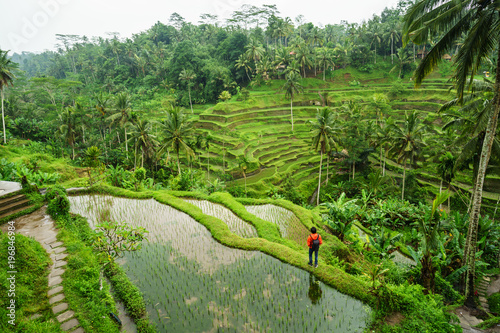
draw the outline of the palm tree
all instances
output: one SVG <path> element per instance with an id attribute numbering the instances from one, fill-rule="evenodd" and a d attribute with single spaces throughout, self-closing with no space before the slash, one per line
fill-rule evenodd
<path id="1" fill-rule="evenodd" d="M 150 161 L 155 155 L 155 150 L 158 145 L 158 143 L 155 136 L 151 134 L 152 130 L 152 123 L 147 120 L 138 119 L 132 123 L 129 141 L 134 142 L 135 152 L 136 156 L 138 148 L 139 148 L 141 152 L 141 167 L 143 167 L 146 159 Z"/>
<path id="2" fill-rule="evenodd" d="M 6 142 L 6 132 L 4 110 L 4 88 L 10 84 L 11 86 L 15 77 L 13 71 L 16 66 L 14 62 L 7 58 L 8 51 L 4 51 L 0 50 L 0 88 L 2 111 L 3 138 L 4 145 Z"/>
<path id="3" fill-rule="evenodd" d="M 286 75 L 286 80 L 284 84 L 281 88 L 281 91 L 285 90 L 285 95 L 286 97 L 290 97 L 291 103 L 290 101 L 291 109 L 291 115 L 292 133 L 293 131 L 293 99 L 294 95 L 303 91 L 303 86 L 299 83 L 300 77 L 300 75 L 294 72 L 290 72 L 290 73 Z"/>
<path id="4" fill-rule="evenodd" d="M 246 50 L 245 55 L 246 55 L 248 59 L 253 59 L 255 65 L 261 57 L 262 57 L 264 53 L 264 49 L 255 39 L 251 39 L 249 43 L 245 48 Z"/>
<path id="5" fill-rule="evenodd" d="M 127 126 L 131 117 L 130 98 L 127 92 L 122 92 L 117 95 L 115 99 L 115 109 L 116 113 L 108 117 L 107 120 L 113 122 L 117 122 L 124 130 L 125 143 L 126 147 L 126 152 L 128 152 Z"/>
<path id="6" fill-rule="evenodd" d="M 394 46 L 394 40 L 400 37 L 400 32 L 401 30 L 398 24 L 394 23 L 391 23 L 387 30 L 386 35 L 387 36 L 391 46 L 391 64 L 393 64 Z"/>
<path id="7" fill-rule="evenodd" d="M 72 158 L 74 161 L 75 155 L 75 150 L 74 148 L 77 134 L 76 129 L 77 127 L 76 122 L 76 118 L 72 107 L 67 107 L 59 114 L 59 118 L 62 124 L 59 129 L 61 134 L 63 135 L 65 139 L 72 148 Z"/>
<path id="8" fill-rule="evenodd" d="M 405 115 L 405 120 L 402 126 L 392 124 L 389 129 L 391 133 L 391 138 L 393 145 L 389 152 L 396 156 L 399 163 L 403 163 L 404 165 L 402 192 L 402 200 L 404 200 L 406 169 L 408 158 L 413 164 L 421 148 L 424 144 L 422 140 L 422 133 L 425 128 L 418 117 L 416 111 Z"/>
<path id="9" fill-rule="evenodd" d="M 207 134 L 206 138 L 205 136 L 205 146 L 207 149 L 207 162 L 208 160 L 207 169 L 207 180 L 209 180 L 210 168 L 210 145 L 212 141 L 212 138 L 210 134 Z"/>
<path id="10" fill-rule="evenodd" d="M 250 60 L 243 54 L 241 54 L 235 63 L 235 67 L 239 69 L 240 68 L 244 68 L 249 81 L 251 81 L 251 78 L 248 73 L 248 70 L 251 70 L 250 64 Z"/>
<path id="11" fill-rule="evenodd" d="M 187 69 L 183 69 L 179 75 L 179 79 L 182 81 L 186 82 L 188 87 L 189 100 L 192 113 L 193 114 L 194 113 L 192 105 L 190 90 L 191 86 L 191 81 L 195 79 L 196 78 L 196 74 L 190 69 L 186 70 Z"/>
<path id="12" fill-rule="evenodd" d="M 167 118 L 163 120 L 160 124 L 163 134 L 163 138 L 159 152 L 162 153 L 167 149 L 171 148 L 176 151 L 177 157 L 178 173 L 181 174 L 179 154 L 181 149 L 185 151 L 188 156 L 193 156 L 193 150 L 187 145 L 187 141 L 193 133 L 192 121 L 186 116 L 182 109 L 174 107 L 167 112 Z"/>
<path id="13" fill-rule="evenodd" d="M 465 294 L 467 306 L 476 306 L 473 294 L 474 287 L 478 224 L 480 213 L 484 180 L 494 141 L 500 109 L 500 31 L 498 27 L 500 22 L 498 5 L 497 1 L 460 0 L 428 0 L 417 2 L 410 6 L 404 18 L 403 35 L 405 44 L 411 40 L 417 44 L 426 43 L 430 36 L 436 32 L 441 32 L 442 36 L 422 61 L 415 72 L 415 84 L 420 85 L 422 81 L 437 65 L 445 54 L 454 47 L 457 40 L 463 38 L 463 44 L 454 57 L 455 71 L 453 75 L 458 99 L 462 101 L 465 90 L 472 84 L 472 79 L 479 69 L 483 61 L 487 60 L 491 53 L 496 52 L 496 69 L 494 95 L 492 103 L 492 110 L 489 116 L 479 162 L 478 173 L 474 187 L 472 205 L 464 255 L 464 263 L 467 267 L 466 289 Z"/>
<path id="14" fill-rule="evenodd" d="M 323 48 L 319 50 L 318 55 L 318 60 L 320 68 L 322 65 L 323 69 L 323 80 L 326 81 L 326 72 L 329 67 L 335 68 L 334 67 L 335 65 L 333 61 L 333 55 L 330 48 Z"/>
<path id="15" fill-rule="evenodd" d="M 371 31 L 368 31 L 368 34 L 372 41 L 370 44 L 370 47 L 373 43 L 374 47 L 374 62 L 376 65 L 377 53 L 377 44 L 380 44 L 382 40 L 382 35 L 379 29 L 380 25 L 376 25 Z"/>
<path id="16" fill-rule="evenodd" d="M 401 78 L 402 70 L 405 64 L 409 64 L 414 61 L 413 60 L 411 55 L 406 52 L 404 48 L 398 48 L 397 53 L 396 55 L 399 63 L 390 70 L 390 73 L 397 69 L 399 69 L 398 79 L 399 78 Z"/>
<path id="17" fill-rule="evenodd" d="M 317 112 L 316 118 L 316 122 L 309 121 L 312 126 L 313 137 L 312 144 L 315 151 L 319 148 L 320 154 L 320 158 L 319 175 L 316 204 L 319 205 L 319 200 L 321 181 L 321 172 L 322 168 L 323 154 L 329 151 L 331 146 L 337 147 L 337 141 L 335 137 L 338 135 L 338 127 L 336 127 L 334 115 L 331 109 L 327 108 L 323 108 Z"/>
<path id="18" fill-rule="evenodd" d="M 462 101 L 456 98 L 446 103 L 440 108 L 439 112 L 453 110 L 444 114 L 444 118 L 451 119 L 442 127 L 444 129 L 457 128 L 460 132 L 460 136 L 455 142 L 462 147 L 455 163 L 455 169 L 464 165 L 468 165 L 472 160 L 473 171 L 472 175 L 474 185 L 472 197 L 473 197 L 480 163 L 481 152 L 483 147 L 486 130 L 490 115 L 493 111 L 494 86 L 491 82 L 485 79 L 484 81 L 477 80 L 473 80 L 471 85 L 472 91 L 464 96 Z M 492 146 L 491 156 L 497 163 L 500 162 L 500 140 L 495 137 Z M 460 106 L 456 111 L 451 109 L 456 106 Z"/>
<path id="19" fill-rule="evenodd" d="M 303 72 L 303 77 L 306 78 L 306 74 L 305 70 L 306 66 L 310 68 L 312 64 L 311 59 L 311 53 L 309 49 L 306 45 L 302 45 L 298 50 L 296 56 L 296 58 L 298 62 L 302 68 Z"/>
<path id="20" fill-rule="evenodd" d="M 442 186 L 443 182 L 448 183 L 448 193 L 450 190 L 451 182 L 455 175 L 454 172 L 455 168 L 455 164 L 457 157 L 450 152 L 446 152 L 445 154 L 441 156 L 439 160 L 441 162 L 437 166 L 437 171 L 441 178 L 440 187 L 440 195 L 442 192 Z M 451 209 L 450 204 L 450 196 L 448 196 L 448 209 Z"/>

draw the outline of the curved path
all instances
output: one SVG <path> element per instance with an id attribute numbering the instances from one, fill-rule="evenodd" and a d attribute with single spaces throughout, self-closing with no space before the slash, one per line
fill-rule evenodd
<path id="1" fill-rule="evenodd" d="M 45 206 L 35 212 L 18 218 L 14 220 L 17 233 L 33 238 L 41 244 L 49 254 L 53 263 L 50 269 L 48 280 L 49 292 L 48 290 L 49 303 L 56 318 L 61 325 L 61 330 L 76 333 L 85 333 L 84 329 L 80 325 L 78 321 L 74 316 L 74 312 L 69 309 L 69 305 L 65 301 L 65 297 L 62 284 L 63 278 L 62 276 L 65 271 L 66 261 L 64 260 L 66 256 L 64 244 L 56 239 L 58 231 L 55 227 L 54 222 L 46 212 Z M 1 228 L 5 233 L 8 225 L 4 224 Z M 31 318 L 37 318 L 36 314 Z"/>

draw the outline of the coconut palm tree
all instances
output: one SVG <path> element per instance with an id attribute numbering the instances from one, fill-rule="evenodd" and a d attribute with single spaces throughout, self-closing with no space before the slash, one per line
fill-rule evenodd
<path id="1" fill-rule="evenodd" d="M 72 158 L 74 161 L 75 155 L 75 143 L 77 134 L 76 127 L 77 129 L 76 118 L 74 111 L 72 107 L 67 107 L 59 114 L 59 118 L 62 124 L 59 128 L 60 132 L 63 136 L 72 149 Z"/>
<path id="2" fill-rule="evenodd" d="M 204 140 L 205 146 L 207 149 L 207 180 L 209 180 L 210 170 L 210 147 L 211 143 L 213 140 L 211 135 L 209 134 L 208 133 Z"/>
<path id="3" fill-rule="evenodd" d="M 334 115 L 331 109 L 325 108 L 317 111 L 316 122 L 311 121 L 309 122 L 312 126 L 311 130 L 312 132 L 312 145 L 315 151 L 319 150 L 320 154 L 320 158 L 319 175 L 316 204 L 319 205 L 319 199 L 321 183 L 321 174 L 323 158 L 323 154 L 329 151 L 332 146 L 338 148 L 337 139 L 339 129 L 336 125 Z"/>
<path id="4" fill-rule="evenodd" d="M 400 33 L 401 29 L 398 23 L 392 21 L 389 25 L 385 35 L 390 43 L 391 47 L 391 64 L 393 64 L 394 46 L 394 41 L 400 37 Z"/>
<path id="5" fill-rule="evenodd" d="M 193 150 L 187 145 L 187 141 L 193 134 L 193 127 L 191 120 L 187 117 L 182 109 L 178 107 L 174 107 L 167 112 L 167 117 L 161 122 L 159 124 L 163 133 L 163 138 L 159 152 L 161 153 L 170 148 L 176 152 L 177 156 L 178 173 L 181 173 L 179 156 L 180 150 L 184 150 L 187 156 L 193 156 L 194 154 Z"/>
<path id="6" fill-rule="evenodd" d="M 285 95 L 286 97 L 290 97 L 291 103 L 290 101 L 291 111 L 291 115 L 292 133 L 293 131 L 293 99 L 294 95 L 299 93 L 303 91 L 303 87 L 300 83 L 299 81 L 300 79 L 300 75 L 295 72 L 290 72 L 290 73 L 286 75 L 286 80 L 284 84 L 281 88 L 281 91 L 285 90 Z"/>
<path id="7" fill-rule="evenodd" d="M 264 49 L 257 40 L 253 39 L 252 38 L 245 48 L 246 50 L 245 54 L 248 59 L 252 59 L 254 62 L 254 64 L 257 64 L 258 60 L 264 55 Z"/>
<path id="8" fill-rule="evenodd" d="M 391 138 L 393 145 L 388 152 L 397 157 L 398 163 L 403 163 L 404 167 L 402 189 L 402 200 L 404 200 L 406 169 L 408 158 L 413 164 L 421 149 L 424 144 L 422 140 L 422 135 L 425 128 L 418 117 L 416 111 L 405 115 L 405 120 L 401 127 L 396 124 L 393 124 L 388 128 L 391 134 Z"/>
<path id="9" fill-rule="evenodd" d="M 130 96 L 127 92 L 123 92 L 118 94 L 115 98 L 115 109 L 116 113 L 108 117 L 107 120 L 113 122 L 111 123 L 117 122 L 124 130 L 124 136 L 125 140 L 126 152 L 128 152 L 127 126 L 131 118 Z"/>
<path id="10" fill-rule="evenodd" d="M 461 103 L 458 97 L 446 103 L 440 108 L 439 112 L 449 111 L 442 117 L 449 120 L 443 127 L 444 130 L 452 128 L 456 129 L 460 132 L 460 136 L 456 141 L 456 145 L 462 147 L 455 163 L 455 169 L 468 164 L 472 161 L 473 171 L 473 181 L 474 185 L 477 178 L 480 159 L 489 118 L 493 109 L 494 88 L 493 83 L 486 79 L 483 81 L 474 79 L 471 85 L 472 91 L 464 96 Z M 491 154 L 491 159 L 498 163 L 500 162 L 500 139 L 494 138 Z M 453 108 L 458 106 L 459 107 L 456 111 Z"/>
<path id="11" fill-rule="evenodd" d="M 179 75 L 179 79 L 182 81 L 186 82 L 186 83 L 188 87 L 189 100 L 192 113 L 193 114 L 194 113 L 192 105 L 191 94 L 190 95 L 191 81 L 194 80 L 196 78 L 196 74 L 190 69 L 186 70 L 187 69 L 183 69 Z"/>
<path id="12" fill-rule="evenodd" d="M 305 70 L 306 66 L 310 68 L 312 64 L 311 59 L 311 52 L 308 47 L 307 45 L 303 44 L 297 51 L 296 58 L 298 62 L 302 68 L 303 72 L 303 77 L 306 78 L 306 74 Z"/>
<path id="13" fill-rule="evenodd" d="M 448 193 L 450 190 L 451 182 L 455 175 L 454 171 L 455 169 L 455 163 L 458 158 L 450 152 L 447 152 L 439 158 L 440 163 L 437 166 L 438 175 L 439 174 L 441 179 L 440 186 L 440 195 L 442 192 L 442 186 L 443 182 L 447 183 L 448 187 Z M 450 200 L 451 196 L 448 196 L 448 207 L 450 210 Z M 440 207 L 441 209 L 441 204 Z"/>
<path id="14" fill-rule="evenodd" d="M 318 53 L 318 63 L 320 67 L 323 67 L 323 80 L 326 81 L 326 73 L 327 69 L 331 67 L 334 68 L 335 64 L 333 61 L 333 54 L 330 48 L 321 48 Z"/>
<path id="15" fill-rule="evenodd" d="M 500 109 L 500 29 L 498 29 L 500 22 L 498 1 L 459 0 L 428 0 L 417 2 L 410 7 L 404 18 L 404 39 L 405 43 L 411 40 L 418 44 L 426 42 L 429 36 L 437 31 L 443 34 L 439 40 L 421 62 L 415 73 L 415 82 L 418 86 L 427 74 L 433 71 L 444 55 L 453 47 L 456 40 L 465 35 L 463 44 L 454 58 L 455 70 L 453 76 L 458 99 L 463 100 L 465 90 L 472 84 L 471 80 L 477 72 L 485 59 L 486 61 L 491 53 L 496 52 L 497 58 L 494 93 L 490 112 L 485 130 L 478 168 L 478 173 L 474 183 L 473 198 L 468 230 L 464 252 L 464 264 L 467 268 L 465 293 L 466 305 L 471 307 L 475 306 L 474 294 L 476 253 L 477 247 L 478 224 L 480 213 L 484 180 L 494 143 Z"/>
<path id="16" fill-rule="evenodd" d="M 251 77 L 249 76 L 248 71 L 251 70 L 250 64 L 250 60 L 243 54 L 241 54 L 235 63 L 235 67 L 239 69 L 242 68 L 244 68 L 249 81 L 251 81 Z"/>
<path id="17" fill-rule="evenodd" d="M 138 119 L 132 123 L 129 141 L 134 143 L 135 155 L 137 156 L 138 149 L 140 149 L 141 155 L 141 167 L 144 167 L 144 161 L 146 160 L 151 161 L 155 155 L 158 142 L 155 135 L 152 135 L 152 123 L 147 120 Z"/>
<path id="18" fill-rule="evenodd" d="M 17 67 L 14 62 L 11 61 L 7 56 L 8 51 L 4 51 L 0 50 L 0 88 L 2 111 L 2 115 L 3 137 L 3 141 L 6 145 L 6 132 L 4 110 L 4 90 L 9 84 L 12 85 L 15 77 L 13 70 Z"/>

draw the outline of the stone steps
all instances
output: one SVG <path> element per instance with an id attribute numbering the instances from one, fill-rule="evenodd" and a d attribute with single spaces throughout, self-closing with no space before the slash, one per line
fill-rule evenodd
<path id="1" fill-rule="evenodd" d="M 49 281 L 48 283 L 50 288 L 48 292 L 49 300 L 49 304 L 51 304 L 53 312 L 58 322 L 61 323 L 61 329 L 64 331 L 69 331 L 73 333 L 80 333 L 85 332 L 76 318 L 74 318 L 74 311 L 68 309 L 69 305 L 65 301 L 64 289 L 62 285 L 63 276 L 67 262 L 63 260 L 67 255 L 65 252 L 66 250 L 63 243 L 51 236 L 43 241 L 43 246 L 49 253 L 54 263 L 49 274 Z"/>
<path id="2" fill-rule="evenodd" d="M 19 194 L 6 198 L 0 197 L 0 219 L 7 217 L 32 206 L 31 206 L 27 197 L 23 194 Z"/>

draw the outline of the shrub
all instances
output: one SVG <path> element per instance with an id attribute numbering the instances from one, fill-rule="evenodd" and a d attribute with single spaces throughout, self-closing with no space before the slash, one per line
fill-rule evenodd
<path id="1" fill-rule="evenodd" d="M 488 299 L 488 302 L 489 308 L 492 313 L 500 314 L 500 292 L 492 294 Z"/>
<path id="2" fill-rule="evenodd" d="M 50 201 L 56 197 L 57 196 L 66 196 L 66 191 L 63 187 L 59 185 L 55 185 L 48 188 L 45 194 L 45 200 Z"/>
<path id="3" fill-rule="evenodd" d="M 58 195 L 48 202 L 47 211 L 52 217 L 54 217 L 58 215 L 65 215 L 69 213 L 70 205 L 70 203 L 66 195 Z"/>

